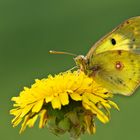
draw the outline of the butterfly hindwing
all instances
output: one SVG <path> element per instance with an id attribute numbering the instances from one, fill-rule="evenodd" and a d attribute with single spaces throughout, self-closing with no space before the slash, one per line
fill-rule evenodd
<path id="1" fill-rule="evenodd" d="M 88 58 L 91 54 L 93 54 L 95 55 L 106 51 L 117 50 L 125 50 L 133 52 L 140 53 L 140 16 L 136 17 L 134 17 L 127 20 L 121 24 L 111 32 L 105 36 L 101 39 L 94 45 L 93 46 L 87 55 Z"/>
<path id="2" fill-rule="evenodd" d="M 109 51 L 101 53 L 97 55 L 90 59 L 90 65 L 89 67 L 91 68 L 98 65 L 99 69 L 96 74 L 92 76 L 93 78 L 96 82 L 101 84 L 101 85 L 109 90 L 114 93 L 117 93 L 125 95 L 131 95 L 134 91 L 139 85 L 140 81 L 140 55 L 127 51 L 113 50 L 115 51 Z"/>

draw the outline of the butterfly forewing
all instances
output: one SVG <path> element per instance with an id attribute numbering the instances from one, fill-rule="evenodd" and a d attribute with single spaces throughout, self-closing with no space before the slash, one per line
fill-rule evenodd
<path id="1" fill-rule="evenodd" d="M 133 52 L 140 53 L 140 16 L 136 17 L 134 17 L 127 20 L 121 24 L 111 32 L 105 36 L 101 39 L 94 45 L 93 46 L 87 55 L 87 57 L 90 57 L 90 55 L 95 55 L 106 51 L 117 50 L 125 50 Z"/>

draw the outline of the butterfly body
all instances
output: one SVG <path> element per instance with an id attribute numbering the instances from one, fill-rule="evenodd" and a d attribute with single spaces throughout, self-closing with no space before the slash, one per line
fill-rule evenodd
<path id="1" fill-rule="evenodd" d="M 100 40 L 94 45 L 86 56 L 79 56 L 75 58 L 75 60 L 80 69 L 85 72 L 88 76 L 93 78 L 96 82 L 107 88 L 109 91 L 127 96 L 132 94 L 139 85 L 140 83 L 140 17 L 136 17 L 129 19 L 120 25 L 107 35 Z"/>

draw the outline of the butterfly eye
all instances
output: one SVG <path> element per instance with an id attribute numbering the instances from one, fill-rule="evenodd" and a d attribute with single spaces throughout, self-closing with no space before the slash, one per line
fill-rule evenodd
<path id="1" fill-rule="evenodd" d="M 85 64 L 87 65 L 91 64 L 90 63 L 89 59 L 85 59 Z"/>
<path id="2" fill-rule="evenodd" d="M 111 40 L 112 45 L 116 45 L 116 41 L 113 37 Z"/>

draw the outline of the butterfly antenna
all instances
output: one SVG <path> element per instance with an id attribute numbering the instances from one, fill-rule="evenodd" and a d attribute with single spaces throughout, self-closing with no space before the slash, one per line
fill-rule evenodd
<path id="1" fill-rule="evenodd" d="M 65 54 L 73 56 L 77 56 L 77 55 L 72 53 L 60 51 L 56 51 L 50 50 L 49 53 L 52 54 Z"/>

